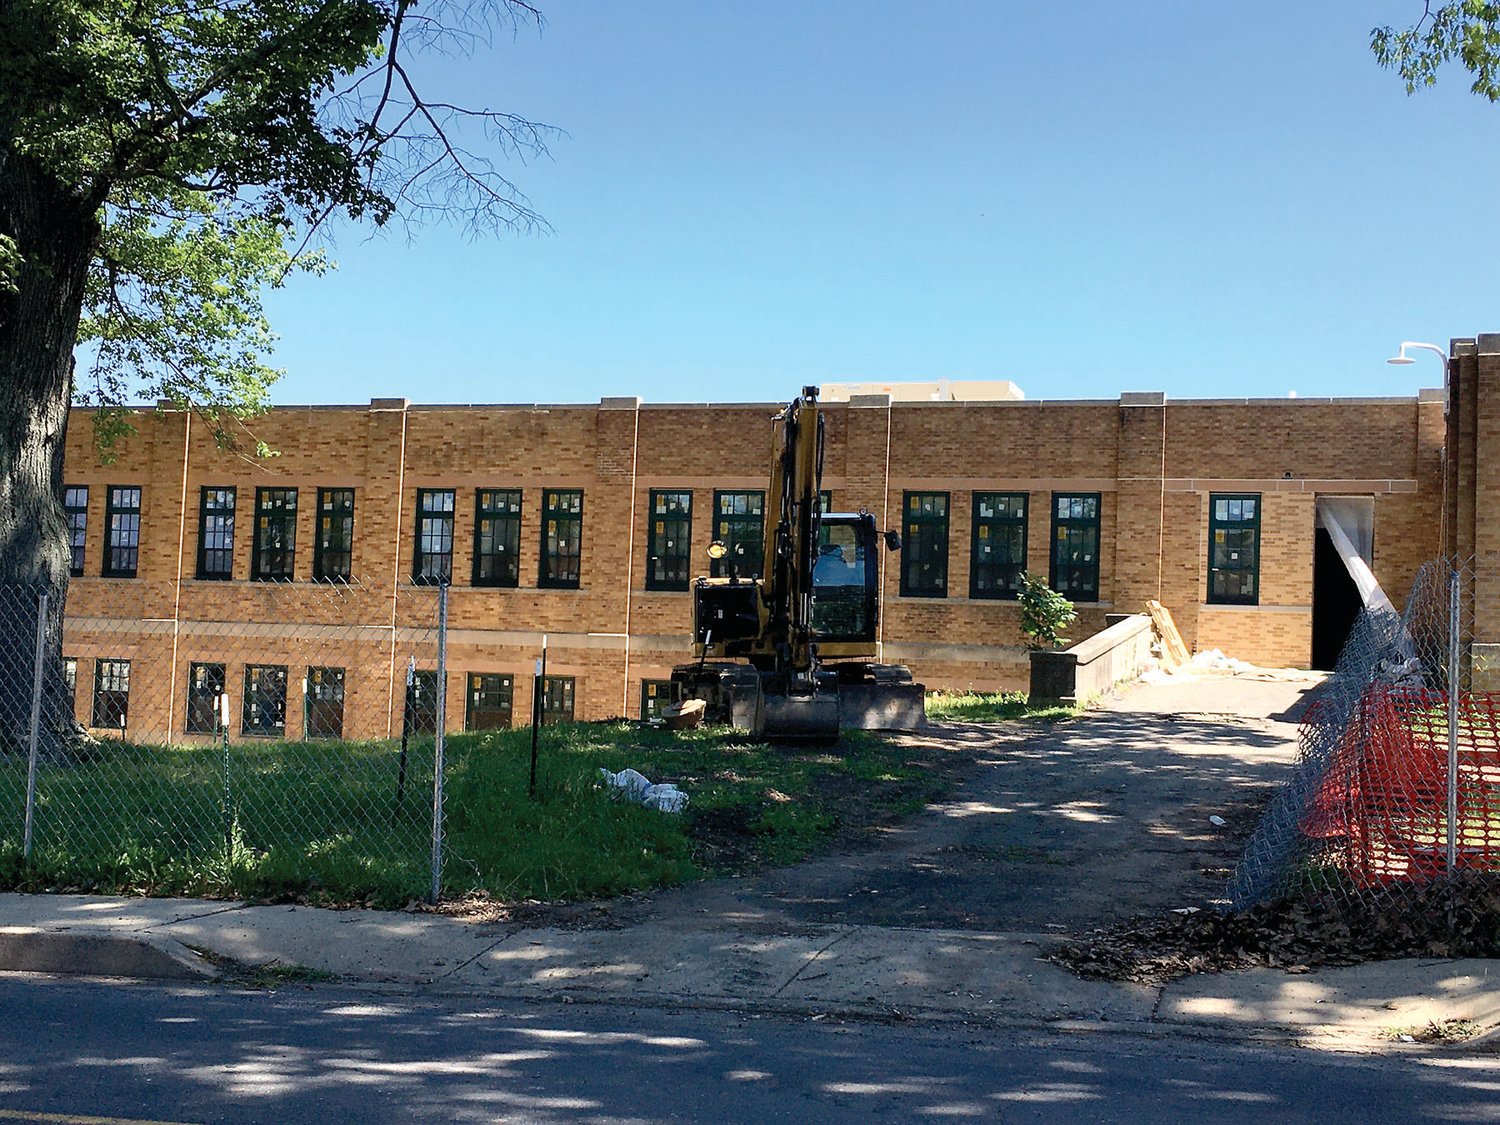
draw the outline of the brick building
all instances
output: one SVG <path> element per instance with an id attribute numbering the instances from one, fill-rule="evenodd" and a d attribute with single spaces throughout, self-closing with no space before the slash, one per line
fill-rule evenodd
<path id="1" fill-rule="evenodd" d="M 654 685 L 689 655 L 690 579 L 708 570 L 711 540 L 754 541 L 760 532 L 776 404 L 662 405 L 611 397 L 595 405 L 429 406 L 380 399 L 359 407 L 277 407 L 254 428 L 280 455 L 260 462 L 218 450 L 204 424 L 184 412 L 143 410 L 113 464 L 100 465 L 84 411 L 70 424 L 65 473 L 77 571 L 69 593 L 65 654 L 76 667 L 76 711 L 84 722 L 124 721 L 132 738 L 181 741 L 202 727 L 202 691 L 226 685 L 245 733 L 382 737 L 400 730 L 404 676 L 394 637 L 432 623 L 438 577 L 451 575 L 448 726 L 529 722 L 533 666 L 544 631 L 549 637 L 550 708 L 584 718 L 639 714 Z M 886 558 L 881 590 L 883 659 L 907 663 L 929 687 L 1024 688 L 1028 668 L 1012 590 L 1022 567 L 1046 575 L 1080 606 L 1075 638 L 1102 628 L 1105 616 L 1159 597 L 1171 609 L 1189 645 L 1271 665 L 1322 664 L 1349 615 L 1348 574 L 1324 561 L 1316 508 L 1320 497 L 1354 497 L 1374 523 L 1369 563 L 1398 603 L 1419 564 L 1438 553 L 1474 475 L 1457 484 L 1443 447 L 1458 441 L 1440 389 L 1405 398 L 1172 400 L 1146 392 L 1107 401 L 963 400 L 913 402 L 858 392 L 826 405 L 829 441 L 824 482 L 835 511 L 867 509 L 908 543 Z M 1454 342 L 1477 386 L 1500 375 L 1499 336 Z M 1482 449 L 1500 412 L 1499 392 L 1477 414 Z M 318 691 L 338 706 L 335 724 L 300 696 Z M 309 649 L 318 637 L 337 637 L 337 664 Z"/>

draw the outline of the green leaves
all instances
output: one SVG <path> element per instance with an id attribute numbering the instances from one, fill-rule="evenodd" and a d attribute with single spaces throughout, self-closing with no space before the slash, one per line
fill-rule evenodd
<path id="1" fill-rule="evenodd" d="M 1482 0 L 1453 0 L 1434 9 L 1428 4 L 1420 21 L 1408 28 L 1377 27 L 1371 31 L 1371 48 L 1381 66 L 1395 70 L 1404 80 L 1408 93 L 1435 85 L 1440 67 L 1456 60 L 1475 77 L 1470 90 L 1492 101 L 1500 101 L 1500 4 Z"/>
<path id="2" fill-rule="evenodd" d="M 1033 647 L 1046 649 L 1055 648 L 1068 643 L 1068 639 L 1060 634 L 1078 617 L 1073 604 L 1060 594 L 1052 590 L 1045 580 L 1028 572 L 1022 574 L 1019 598 L 1022 633 L 1031 640 Z"/>

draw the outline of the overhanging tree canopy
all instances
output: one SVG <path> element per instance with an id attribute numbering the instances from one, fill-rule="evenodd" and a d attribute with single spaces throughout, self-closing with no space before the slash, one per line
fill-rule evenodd
<path id="1" fill-rule="evenodd" d="M 548 129 L 507 112 L 460 107 L 420 88 L 407 64 L 419 51 L 463 52 L 483 43 L 497 30 L 540 24 L 539 14 L 522 0 L 416 3 L 404 0 L 0 0 L 0 404 L 0 583 L 65 584 L 69 552 L 57 494 L 69 400 L 109 407 L 128 396 L 168 399 L 200 411 L 227 435 L 230 421 L 262 410 L 275 373 L 264 362 L 271 339 L 259 294 L 294 268 L 321 269 L 316 233 L 336 216 L 380 224 L 450 218 L 480 231 L 545 225 L 491 158 L 544 152 Z M 75 374 L 72 355 L 79 340 L 95 341 Z"/>

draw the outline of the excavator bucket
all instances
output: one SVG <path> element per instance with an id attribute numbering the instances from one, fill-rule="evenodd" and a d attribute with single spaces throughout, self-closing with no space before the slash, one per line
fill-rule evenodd
<path id="1" fill-rule="evenodd" d="M 877 683 L 845 684 L 840 686 L 840 725 L 846 729 L 911 731 L 925 728 L 925 687 L 921 684 L 909 683 Z"/>
<path id="2" fill-rule="evenodd" d="M 838 739 L 840 727 L 840 702 L 838 694 L 827 692 L 811 695 L 786 695 L 767 692 L 760 697 L 755 734 L 774 742 L 832 742 Z"/>

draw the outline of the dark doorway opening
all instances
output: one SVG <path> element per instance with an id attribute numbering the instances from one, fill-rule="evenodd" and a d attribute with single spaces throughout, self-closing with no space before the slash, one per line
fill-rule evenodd
<path id="1" fill-rule="evenodd" d="M 1316 527 L 1314 567 L 1312 641 L 1312 668 L 1320 670 L 1333 670 L 1353 625 L 1364 605 L 1356 585 L 1326 529 L 1320 525 Z"/>

